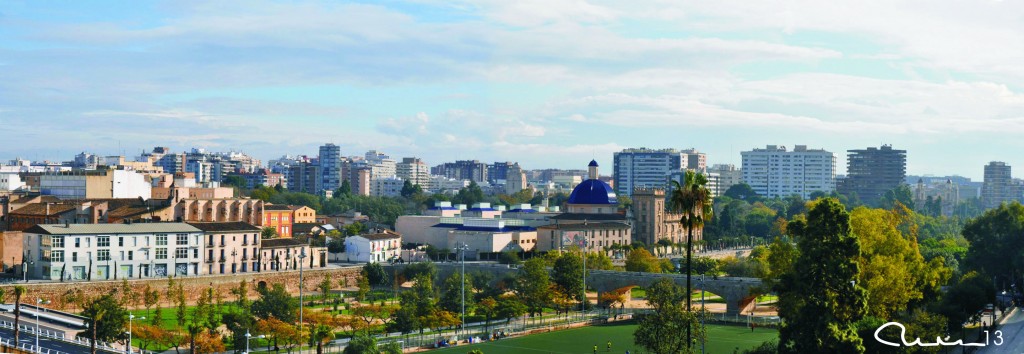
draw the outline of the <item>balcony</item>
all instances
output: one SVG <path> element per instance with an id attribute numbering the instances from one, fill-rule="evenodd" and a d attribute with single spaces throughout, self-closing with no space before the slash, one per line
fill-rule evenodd
<path id="1" fill-rule="evenodd" d="M 246 239 L 246 241 L 243 241 L 242 246 L 246 246 L 250 244 L 249 243 Z"/>
<path id="2" fill-rule="evenodd" d="M 207 258 L 205 261 L 205 263 L 213 263 L 214 261 L 215 260 L 211 258 Z"/>
<path id="3" fill-rule="evenodd" d="M 219 262 L 223 263 L 224 262 L 226 261 L 226 257 L 222 256 L 218 258 Z"/>
<path id="4" fill-rule="evenodd" d="M 249 260 L 249 257 L 245 255 L 244 254 L 241 258 L 242 261 L 246 261 Z"/>

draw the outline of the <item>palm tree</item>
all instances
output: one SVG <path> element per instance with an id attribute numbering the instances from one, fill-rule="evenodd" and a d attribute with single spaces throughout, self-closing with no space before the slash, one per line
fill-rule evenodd
<path id="1" fill-rule="evenodd" d="M 14 337 L 14 344 L 17 345 L 19 338 L 20 331 L 19 328 L 21 311 L 20 308 L 21 300 L 23 296 L 27 291 L 24 286 L 19 285 L 14 287 L 15 305 Z"/>
<path id="2" fill-rule="evenodd" d="M 661 251 L 663 257 L 665 255 L 671 253 L 671 248 L 673 245 L 672 241 L 667 238 L 663 238 L 658 240 L 656 244 L 661 247 Z"/>
<path id="3" fill-rule="evenodd" d="M 689 170 L 685 172 L 682 185 L 673 179 L 672 183 L 673 191 L 669 202 L 672 210 L 681 214 L 680 224 L 687 229 L 686 262 L 686 311 L 691 311 L 692 288 L 691 283 L 692 255 L 693 233 L 694 229 L 703 228 L 705 220 L 710 222 L 713 217 L 713 198 L 710 191 L 706 188 L 707 180 L 704 175 Z M 688 324 L 687 329 L 687 344 L 691 343 L 691 330 Z"/>

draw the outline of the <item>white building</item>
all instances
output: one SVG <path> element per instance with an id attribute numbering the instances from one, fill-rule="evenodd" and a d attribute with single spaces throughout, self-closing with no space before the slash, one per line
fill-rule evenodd
<path id="1" fill-rule="evenodd" d="M 634 189 L 639 188 L 663 188 L 667 187 L 670 176 L 674 173 L 684 170 L 688 165 L 688 154 L 682 153 L 674 149 L 665 149 L 655 150 L 643 148 L 636 149 L 630 148 L 614 154 L 614 181 L 615 191 L 618 195 L 631 196 Z"/>
<path id="2" fill-rule="evenodd" d="M 79 171 L 41 174 L 39 181 L 41 195 L 52 195 L 62 199 L 111 198 L 139 198 L 150 199 L 152 190 L 151 182 L 147 182 L 145 175 L 133 171 L 109 169 L 105 170 Z"/>
<path id="3" fill-rule="evenodd" d="M 457 192 L 461 189 L 469 186 L 470 182 L 469 180 L 464 180 L 448 178 L 443 176 L 433 175 L 430 178 L 430 186 L 429 190 L 435 193 L 451 193 L 453 194 Z"/>
<path id="4" fill-rule="evenodd" d="M 24 231 L 23 245 L 25 252 L 25 260 L 29 276 L 36 279 L 58 280 L 62 278 L 73 280 L 94 280 L 144 278 L 163 278 L 169 276 L 191 276 L 199 274 L 202 258 L 204 234 L 201 230 L 185 223 L 142 223 L 138 224 L 62 224 L 36 225 Z"/>
<path id="5" fill-rule="evenodd" d="M 394 176 L 372 179 L 370 185 L 370 196 L 380 196 L 395 197 L 401 195 L 401 191 L 404 185 L 405 180 Z"/>
<path id="6" fill-rule="evenodd" d="M 21 179 L 19 173 L 0 172 L 0 191 L 14 191 L 19 189 L 25 187 L 25 183 Z"/>
<path id="7" fill-rule="evenodd" d="M 396 161 L 390 158 L 390 156 L 375 150 L 370 150 L 365 155 L 366 164 L 371 168 L 371 180 L 381 178 L 387 178 L 397 174 L 397 165 Z"/>
<path id="8" fill-rule="evenodd" d="M 717 190 L 714 191 L 716 197 L 724 194 L 728 189 L 734 185 L 742 183 L 742 171 L 731 164 L 715 164 L 708 169 L 709 177 L 714 176 L 717 180 Z"/>
<path id="9" fill-rule="evenodd" d="M 402 158 L 402 161 L 396 164 L 396 173 L 397 177 L 410 182 L 415 185 L 419 185 L 424 189 L 428 189 L 430 181 L 430 175 L 429 166 L 419 158 L 411 157 Z"/>
<path id="10" fill-rule="evenodd" d="M 382 233 L 352 236 L 345 238 L 345 244 L 347 260 L 351 262 L 365 262 L 369 263 L 382 262 L 386 262 L 400 257 L 402 238 L 400 234 L 389 232 Z"/>
<path id="11" fill-rule="evenodd" d="M 808 149 L 806 145 L 796 145 L 793 151 L 787 151 L 785 146 L 768 145 L 765 149 L 757 149 L 741 152 L 743 181 L 749 185 L 758 195 L 769 198 L 778 197 L 784 197 L 796 194 L 806 199 L 815 191 L 830 193 L 835 189 L 835 154 L 821 149 Z"/>

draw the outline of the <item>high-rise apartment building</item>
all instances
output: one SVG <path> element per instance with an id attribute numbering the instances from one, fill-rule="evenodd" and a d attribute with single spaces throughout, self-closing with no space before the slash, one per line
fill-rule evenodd
<path id="1" fill-rule="evenodd" d="M 428 165 L 419 158 L 411 157 L 402 158 L 402 161 L 396 164 L 396 174 L 398 178 L 409 181 L 414 185 L 420 185 L 425 188 L 429 185 L 430 177 L 430 170 Z"/>
<path id="2" fill-rule="evenodd" d="M 527 182 L 526 175 L 522 168 L 516 162 L 506 171 L 505 188 L 505 193 L 510 195 L 521 191 L 527 187 Z"/>
<path id="3" fill-rule="evenodd" d="M 323 180 L 320 165 L 308 162 L 300 162 L 292 165 L 289 169 L 290 178 L 287 179 L 287 187 L 289 191 L 298 192 L 303 192 L 311 194 L 317 194 L 324 189 L 321 184 Z"/>
<path id="4" fill-rule="evenodd" d="M 618 195 L 631 196 L 635 188 L 665 188 L 668 184 L 669 178 L 673 173 L 681 171 L 687 164 L 686 155 L 674 149 L 664 149 L 656 150 L 644 148 L 630 148 L 613 154 L 614 165 L 614 187 Z"/>
<path id="5" fill-rule="evenodd" d="M 741 152 L 743 181 L 749 185 L 758 195 L 769 198 L 790 196 L 796 194 L 806 199 L 815 191 L 830 193 L 835 189 L 835 154 L 821 149 L 808 149 L 806 145 L 796 145 L 793 151 L 787 151 L 785 146 L 768 145 L 765 149 L 757 149 Z"/>
<path id="6" fill-rule="evenodd" d="M 371 180 L 388 178 L 396 176 L 397 172 L 397 166 L 396 161 L 392 159 L 386 154 L 374 150 L 370 150 L 365 155 L 365 161 L 367 166 L 371 168 Z"/>
<path id="7" fill-rule="evenodd" d="M 321 175 L 321 180 L 319 183 L 318 189 L 313 192 L 314 195 L 324 190 L 329 190 L 333 191 L 340 188 L 342 180 L 342 166 L 341 151 L 340 147 L 331 143 L 323 145 L 319 147 L 319 168 Z"/>
<path id="8" fill-rule="evenodd" d="M 453 163 L 445 163 L 431 168 L 431 174 L 459 180 L 469 180 L 481 183 L 488 181 L 488 165 L 477 160 L 460 160 Z"/>
<path id="9" fill-rule="evenodd" d="M 876 206 L 885 192 L 898 187 L 905 182 L 906 174 L 906 150 L 894 150 L 891 145 L 883 145 L 879 148 L 871 147 L 864 149 L 848 150 L 847 171 L 846 179 L 838 186 L 838 191 L 846 196 L 855 193 L 860 200 L 866 204 Z"/>
<path id="10" fill-rule="evenodd" d="M 701 172 L 704 172 L 707 168 L 707 157 L 705 153 L 700 152 L 693 148 L 682 150 L 681 149 L 680 153 L 684 154 L 686 158 L 684 168 L 690 170 Z"/>
<path id="11" fill-rule="evenodd" d="M 1019 189 L 1014 183 L 1011 176 L 1011 166 L 1004 162 L 994 161 L 984 167 L 984 180 L 982 190 L 982 202 L 985 208 L 995 208 L 1005 202 L 1009 202 L 1019 200 L 1020 194 Z"/>
<path id="12" fill-rule="evenodd" d="M 716 197 L 722 195 L 730 188 L 734 185 L 742 183 L 742 171 L 731 164 L 714 164 L 708 170 L 708 176 L 709 180 L 714 178 L 716 182 L 716 188 L 712 189 Z"/>
<path id="13" fill-rule="evenodd" d="M 496 162 L 488 166 L 488 171 L 487 176 L 489 182 L 497 185 L 498 181 L 502 181 L 507 179 L 509 170 L 512 168 L 513 164 L 512 162 Z"/>

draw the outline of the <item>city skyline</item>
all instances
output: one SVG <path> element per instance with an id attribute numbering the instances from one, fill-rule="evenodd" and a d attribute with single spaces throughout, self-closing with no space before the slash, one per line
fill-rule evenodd
<path id="1" fill-rule="evenodd" d="M 837 172 L 845 171 L 847 150 L 890 144 L 907 152 L 907 174 L 960 175 L 979 181 L 989 160 L 1022 165 L 1014 152 L 1024 146 L 1010 136 L 1023 132 L 1024 72 L 1017 65 L 1024 49 L 1005 44 L 1021 42 L 1024 27 L 1014 16 L 1021 5 L 1003 2 L 904 4 L 769 4 L 684 2 L 664 4 L 620 4 L 579 1 L 556 3 L 418 2 L 352 3 L 195 2 L 73 3 L 56 7 L 27 2 L 8 3 L 0 13 L 0 130 L 2 159 L 15 158 L 63 160 L 81 151 L 131 156 L 160 144 L 181 152 L 191 147 L 245 151 L 264 161 L 286 154 L 314 155 L 322 143 L 335 142 L 346 156 L 380 149 L 396 159 L 416 155 L 432 165 L 455 160 L 519 161 L 525 169 L 580 168 L 592 158 L 610 168 L 613 152 L 632 147 L 697 149 L 708 154 L 708 164 L 740 164 L 740 152 L 771 145 L 804 145 L 836 153 Z"/>

